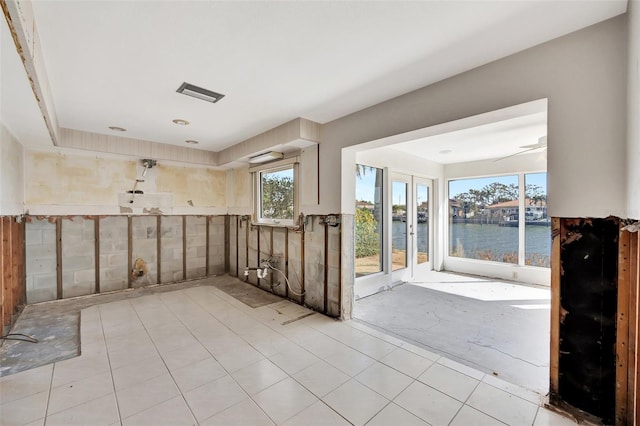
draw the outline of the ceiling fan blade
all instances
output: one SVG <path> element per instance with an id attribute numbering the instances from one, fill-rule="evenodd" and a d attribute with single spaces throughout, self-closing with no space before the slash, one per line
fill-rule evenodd
<path id="1" fill-rule="evenodd" d="M 520 148 L 525 149 L 530 149 L 541 148 L 545 146 L 539 143 L 535 143 L 537 144 L 531 144 L 523 146 L 520 146 Z"/>
<path id="2" fill-rule="evenodd" d="M 494 160 L 494 162 L 500 161 L 514 156 L 521 154 L 538 149 L 543 148 L 547 148 L 543 146 L 535 146 L 535 147 L 527 149 L 524 150 L 507 156 L 499 158 Z"/>

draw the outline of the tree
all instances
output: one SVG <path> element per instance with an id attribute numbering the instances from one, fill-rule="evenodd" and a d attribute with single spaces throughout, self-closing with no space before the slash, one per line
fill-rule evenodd
<path id="1" fill-rule="evenodd" d="M 293 178 L 286 176 L 280 176 L 273 174 L 264 174 L 262 180 L 262 209 L 261 216 L 265 218 L 278 219 L 293 219 L 294 213 L 294 202 L 293 198 L 294 192 L 294 185 Z"/>
<path id="2" fill-rule="evenodd" d="M 379 235 L 376 231 L 377 223 L 373 214 L 370 210 L 363 208 L 358 208 L 355 212 L 355 244 L 356 258 L 366 257 L 379 254 L 380 248 L 380 240 Z"/>

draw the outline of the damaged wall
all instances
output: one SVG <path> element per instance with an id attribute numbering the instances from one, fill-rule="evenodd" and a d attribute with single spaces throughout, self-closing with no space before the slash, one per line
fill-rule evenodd
<path id="1" fill-rule="evenodd" d="M 331 224 L 325 223 L 326 216 L 305 216 L 305 226 L 298 228 L 293 228 L 251 224 L 248 216 L 229 216 L 229 274 L 245 280 L 263 289 L 287 298 L 334 317 L 338 317 L 342 314 L 340 304 L 343 293 L 343 262 L 344 254 L 341 250 L 342 242 L 342 223 Z M 244 276 L 246 267 L 255 268 L 262 266 L 262 260 L 272 259 L 274 266 L 282 271 L 289 279 L 289 289 L 282 274 L 272 270 L 266 278 L 258 278 L 256 270 L 250 270 L 248 276 Z M 337 216 L 340 223 L 341 218 Z"/>
<path id="2" fill-rule="evenodd" d="M 183 166 L 159 162 L 142 176 L 144 170 L 141 161 L 103 154 L 98 155 L 81 152 L 28 150 L 25 154 L 25 171 L 26 181 L 25 208 L 30 214 L 43 215 L 96 214 L 100 215 L 157 213 L 172 214 L 226 214 L 226 172 L 200 166 Z M 130 194 L 134 187 L 142 194 Z"/>
<path id="3" fill-rule="evenodd" d="M 19 215 L 23 213 L 24 205 L 24 172 L 23 168 L 24 160 L 24 150 L 22 146 L 13 136 L 5 126 L 0 123 L 0 169 L 2 173 L 0 175 L 0 215 Z"/>
<path id="4" fill-rule="evenodd" d="M 187 215 L 175 216 L 146 215 L 142 216 L 26 216 L 25 236 L 26 252 L 26 297 L 28 303 L 32 303 L 132 288 L 155 284 L 171 283 L 224 273 L 225 257 L 225 216 L 203 216 Z"/>

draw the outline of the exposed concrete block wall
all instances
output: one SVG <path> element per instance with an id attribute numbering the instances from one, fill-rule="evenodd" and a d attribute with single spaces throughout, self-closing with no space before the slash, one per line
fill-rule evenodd
<path id="1" fill-rule="evenodd" d="M 335 317 L 351 313 L 351 308 L 345 309 L 341 306 L 344 290 L 341 285 L 345 282 L 353 284 L 353 278 L 345 280 L 344 265 L 353 265 L 353 254 L 345 260 L 341 249 L 343 242 L 342 226 L 339 222 L 332 226 L 325 223 L 326 216 L 307 216 L 303 229 L 250 224 L 249 220 L 243 220 L 241 216 L 229 216 L 229 273 L 263 289 L 305 305 L 313 309 Z M 283 272 L 272 270 L 266 278 L 258 279 L 255 271 L 250 271 L 248 277 L 243 276 L 246 267 L 256 268 L 260 266 L 260 260 L 271 259 L 274 266 Z M 347 219 L 349 227 L 353 227 L 353 217 Z M 286 283 L 285 276 L 289 279 L 289 288 Z M 352 230 L 347 235 L 353 236 Z"/>
<path id="2" fill-rule="evenodd" d="M 179 281 L 183 279 L 183 220 L 181 216 L 161 216 L 161 282 L 163 283 Z"/>
<path id="3" fill-rule="evenodd" d="M 160 216 L 156 215 L 134 216 L 54 216 L 48 217 L 26 216 L 26 276 L 27 304 L 91 294 L 97 292 L 101 293 L 159 283 L 171 283 L 225 273 L 226 253 L 226 216 Z M 145 273 L 139 275 L 131 273 L 136 269 L 136 259 L 144 260 Z M 57 253 L 59 249 L 61 256 L 60 268 L 61 278 L 58 283 Z M 57 222 L 60 227 L 59 247 L 56 235 Z"/>
<path id="4" fill-rule="evenodd" d="M 220 275 L 225 273 L 225 216 L 212 216 L 207 219 L 209 222 L 209 256 L 208 260 L 209 266 L 209 275 Z M 236 242 L 234 238 L 233 245 Z M 233 242 L 229 241 L 229 245 Z"/>
<path id="5" fill-rule="evenodd" d="M 35 303 L 50 300 L 55 300 L 57 297 L 57 277 L 56 254 L 56 224 L 47 218 L 30 217 L 26 224 L 25 236 L 26 254 L 26 283 L 27 303 Z"/>
<path id="6" fill-rule="evenodd" d="M 293 300 L 297 301 L 299 303 L 303 303 L 304 297 L 298 295 L 304 292 L 303 282 L 304 278 L 303 267 L 302 268 L 304 232 L 289 230 L 288 233 L 288 262 L 287 266 L 284 270 L 288 277 L 291 288 L 288 292 L 288 297 Z"/>
<path id="7" fill-rule="evenodd" d="M 79 215 L 74 217 L 66 218 L 61 219 L 62 233 L 62 239 L 61 243 L 62 253 L 62 298 L 81 296 L 95 293 L 96 288 L 95 269 L 95 219 L 85 219 Z"/>
<path id="8" fill-rule="evenodd" d="M 132 287 L 137 287 L 158 283 L 157 271 L 158 273 L 157 264 L 158 259 L 157 252 L 157 220 L 155 216 L 135 216 L 131 217 L 132 237 L 132 242 L 131 261 L 134 266 L 137 259 L 142 259 L 146 264 L 148 273 L 132 281 Z"/>
<path id="9" fill-rule="evenodd" d="M 125 289 L 128 287 L 128 278 L 129 274 L 128 267 L 128 218 L 125 216 L 109 216 L 99 219 L 99 242 L 100 286 L 100 292 L 106 292 Z"/>
<path id="10" fill-rule="evenodd" d="M 305 228 L 304 262 L 305 280 L 305 304 L 316 310 L 324 311 L 324 269 L 326 253 L 325 252 L 325 228 L 321 221 L 323 219 L 318 216 L 308 216 Z"/>
<path id="11" fill-rule="evenodd" d="M 206 254 L 207 238 L 206 232 L 207 228 L 206 222 L 207 218 L 202 216 L 186 216 L 186 252 L 187 278 L 194 278 L 206 276 L 207 258 Z"/>

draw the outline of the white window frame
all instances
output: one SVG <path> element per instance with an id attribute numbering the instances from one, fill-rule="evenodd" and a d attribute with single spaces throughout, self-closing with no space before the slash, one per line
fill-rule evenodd
<path id="1" fill-rule="evenodd" d="M 295 226 L 299 213 L 300 186 L 299 177 L 299 159 L 297 156 L 278 161 L 252 167 L 248 170 L 253 174 L 253 198 L 253 221 L 260 224 L 278 226 Z M 289 169 L 293 169 L 293 202 L 293 219 L 282 219 L 264 218 L 261 216 L 262 210 L 262 173 L 272 173 Z"/>

